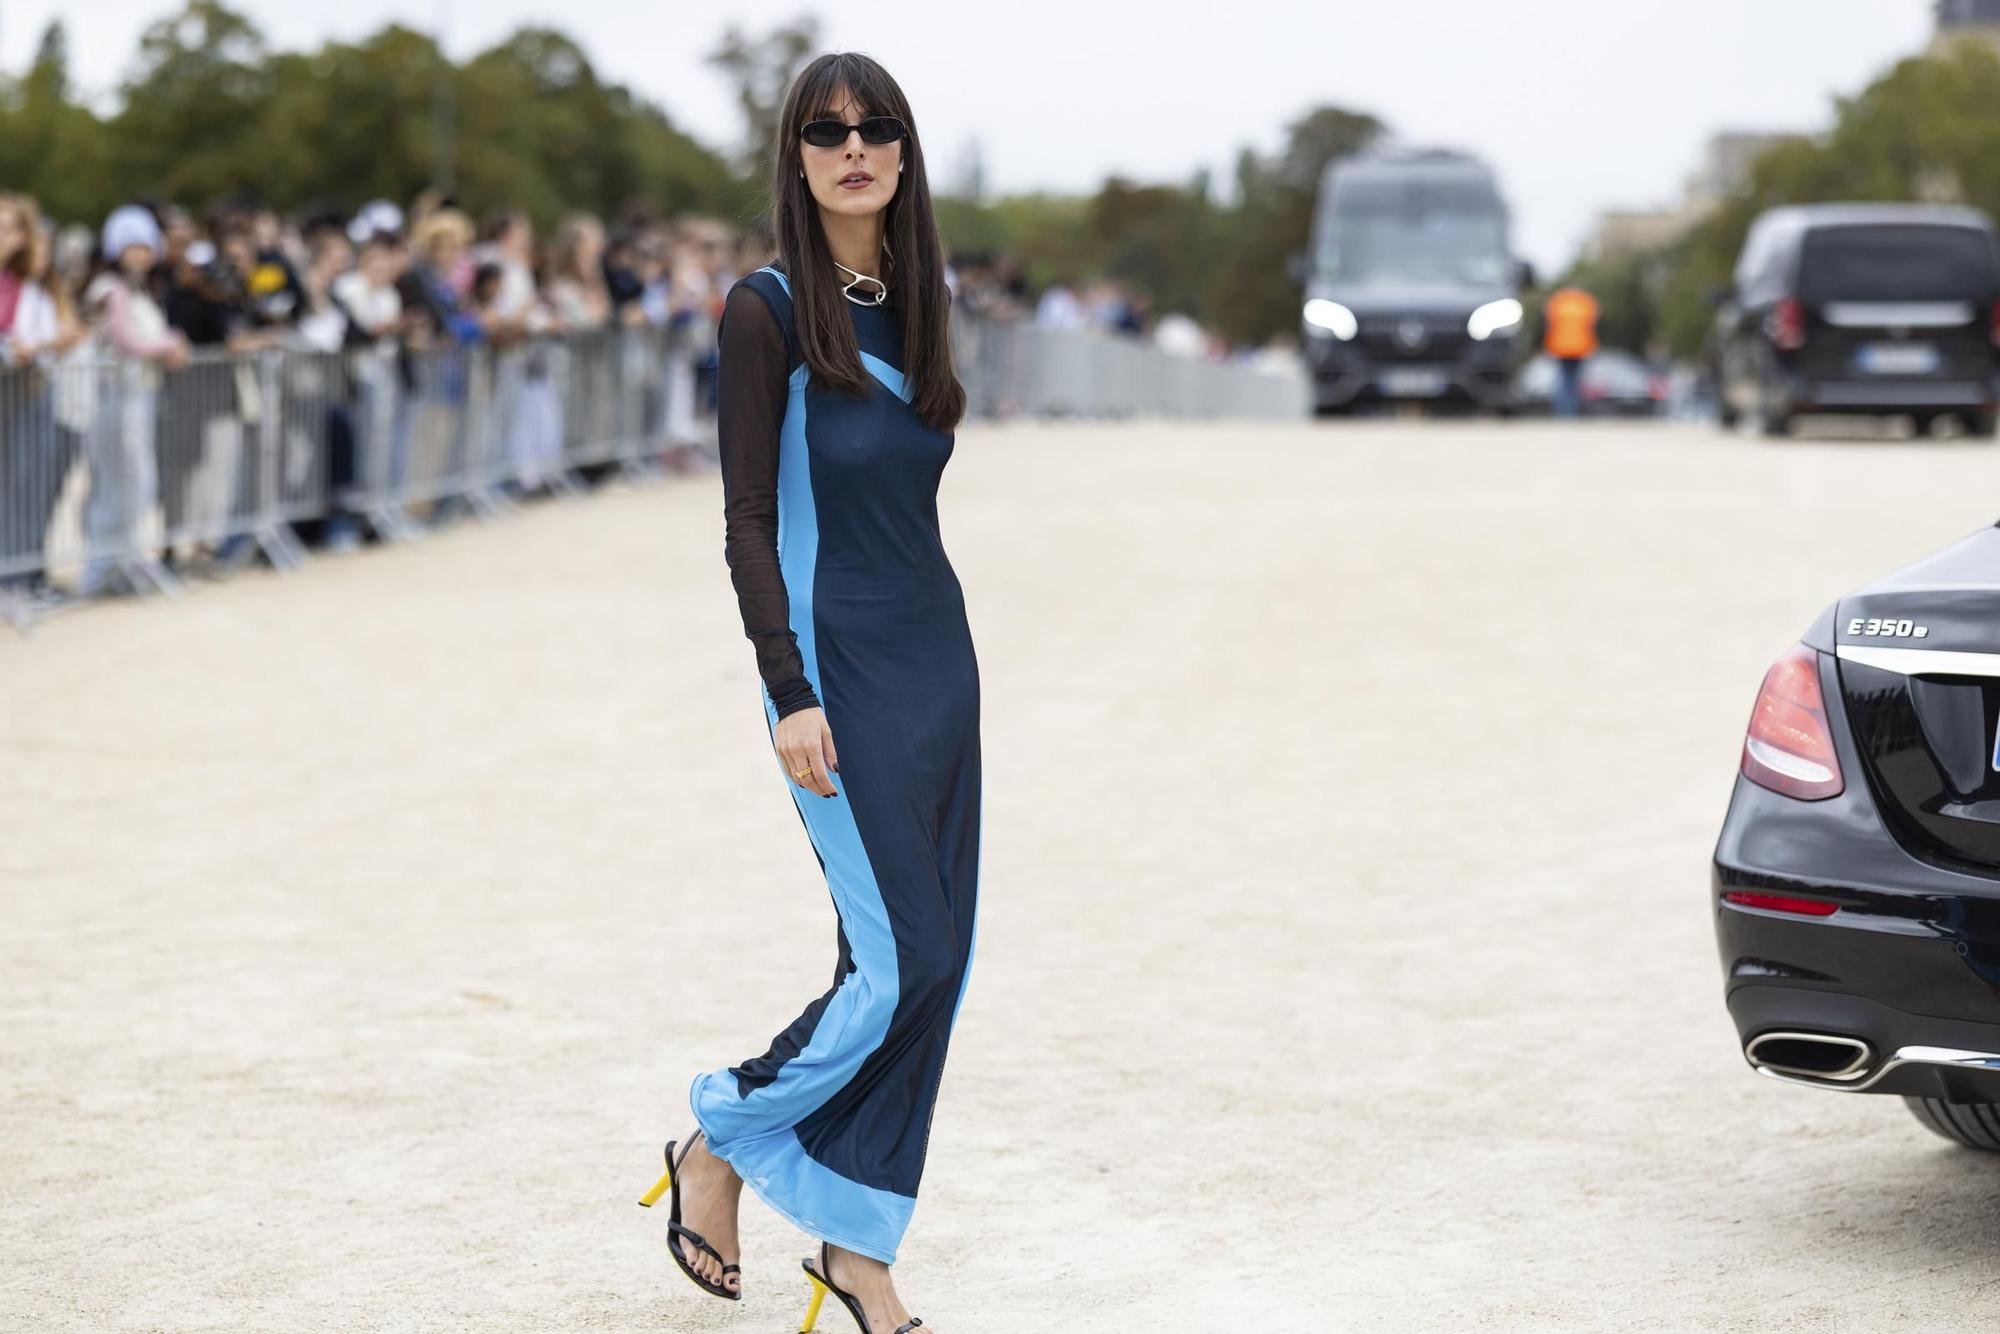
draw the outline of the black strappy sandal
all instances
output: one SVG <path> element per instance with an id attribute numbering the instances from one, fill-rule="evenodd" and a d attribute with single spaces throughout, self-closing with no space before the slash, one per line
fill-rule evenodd
<path id="1" fill-rule="evenodd" d="M 723 1262 L 723 1258 L 701 1235 L 682 1225 L 678 1178 L 678 1167 L 692 1150 L 695 1137 L 690 1137 L 687 1148 L 683 1150 L 678 1161 L 674 1157 L 675 1141 L 668 1141 L 665 1147 L 665 1173 L 639 1201 L 641 1206 L 652 1207 L 664 1193 L 671 1192 L 669 1232 L 667 1248 L 680 1269 L 703 1290 L 715 1296 L 734 1301 L 741 1301 L 741 1293 L 704 1277 L 694 1269 L 675 1240 L 683 1237 L 722 1265 L 722 1274 L 740 1273 L 740 1265 Z"/>
<path id="2" fill-rule="evenodd" d="M 830 1245 L 823 1241 L 819 1256 L 821 1270 L 815 1271 L 811 1256 L 801 1261 L 802 1266 L 812 1285 L 811 1303 L 799 1334 L 813 1334 L 824 1299 L 830 1293 L 837 1298 L 853 1317 L 862 1334 L 875 1334 L 858 1299 L 834 1285 L 830 1278 Z M 908 1334 L 923 1324 L 921 1317 L 914 1317 L 895 1329 L 892 1334 Z"/>

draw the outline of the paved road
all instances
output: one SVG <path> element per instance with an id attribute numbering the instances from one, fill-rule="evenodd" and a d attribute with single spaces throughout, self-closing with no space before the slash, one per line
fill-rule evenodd
<path id="1" fill-rule="evenodd" d="M 988 790 L 981 944 L 902 1275 L 913 1305 L 938 1332 L 1945 1328 L 1994 1295 L 2000 1167 L 1930 1137 L 1894 1101 L 1813 1093 L 1753 1077 L 1733 1050 L 1705 903 L 1705 868 L 1761 671 L 1843 589 L 2000 516 L 2000 451 L 1966 444 L 1766 443 L 1683 427 L 1383 423 L 1329 426 L 968 428 L 941 503 L 982 661 Z M 745 1308 L 703 1300 L 662 1254 L 663 1218 L 634 1208 L 697 1068 L 751 1054 L 828 976 L 834 927 L 773 758 L 721 558 L 718 485 L 697 477 L 533 510 L 515 521 L 199 590 L 182 604 L 104 605 L 0 645 L 0 1070 L 0 1328 L 46 1330 L 794 1331 L 802 1240 L 750 1205 Z"/>

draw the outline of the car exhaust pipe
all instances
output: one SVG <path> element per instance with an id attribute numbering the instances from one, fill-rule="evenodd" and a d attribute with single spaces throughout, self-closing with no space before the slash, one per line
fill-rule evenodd
<path id="1" fill-rule="evenodd" d="M 1859 1038 L 1832 1034 L 1789 1031 L 1773 1031 L 1757 1035 L 1744 1046 L 1744 1056 L 1754 1067 L 1781 1075 L 1838 1083 L 1860 1079 L 1867 1074 L 1873 1060 L 1873 1048 Z"/>

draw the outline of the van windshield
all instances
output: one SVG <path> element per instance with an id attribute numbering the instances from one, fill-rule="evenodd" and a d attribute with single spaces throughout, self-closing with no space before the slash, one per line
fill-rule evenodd
<path id="1" fill-rule="evenodd" d="M 1806 236 L 1800 258 L 1799 295 L 1811 305 L 1832 301 L 1991 301 L 2000 290 L 2000 278 L 1992 237 L 1981 229 L 1951 224 L 1843 225 L 1817 229 Z"/>
<path id="2" fill-rule="evenodd" d="M 1343 183 L 1337 191 L 1318 246 L 1318 268 L 1331 281 L 1357 285 L 1388 284 L 1461 286 L 1505 284 L 1509 274 L 1505 214 L 1489 185 L 1479 181 L 1447 179 L 1358 179 Z"/>
<path id="3" fill-rule="evenodd" d="M 1403 218 L 1367 217 L 1340 220 L 1322 251 L 1322 268 L 1331 280 L 1352 284 L 1493 285 L 1504 283 L 1508 270 L 1503 227 L 1496 218 L 1427 213 Z"/>

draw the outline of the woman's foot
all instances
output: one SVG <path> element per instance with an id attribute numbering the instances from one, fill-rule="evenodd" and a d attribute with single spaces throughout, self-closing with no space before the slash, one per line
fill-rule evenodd
<path id="1" fill-rule="evenodd" d="M 738 1216 L 742 1181 L 730 1166 L 709 1151 L 705 1137 L 697 1132 L 681 1142 L 686 1155 L 677 1171 L 682 1224 L 702 1237 L 725 1258 L 721 1262 L 677 1235 L 669 1239 L 699 1275 L 734 1292 L 741 1289 L 741 1272 L 722 1273 L 722 1265 L 740 1263 Z"/>
<path id="2" fill-rule="evenodd" d="M 889 1267 L 876 1260 L 831 1245 L 828 1250 L 831 1272 L 826 1275 L 835 1287 L 852 1294 L 861 1303 L 872 1334 L 890 1334 L 912 1319 L 895 1290 Z M 931 1328 L 927 1321 L 921 1328 L 929 1334 Z"/>

